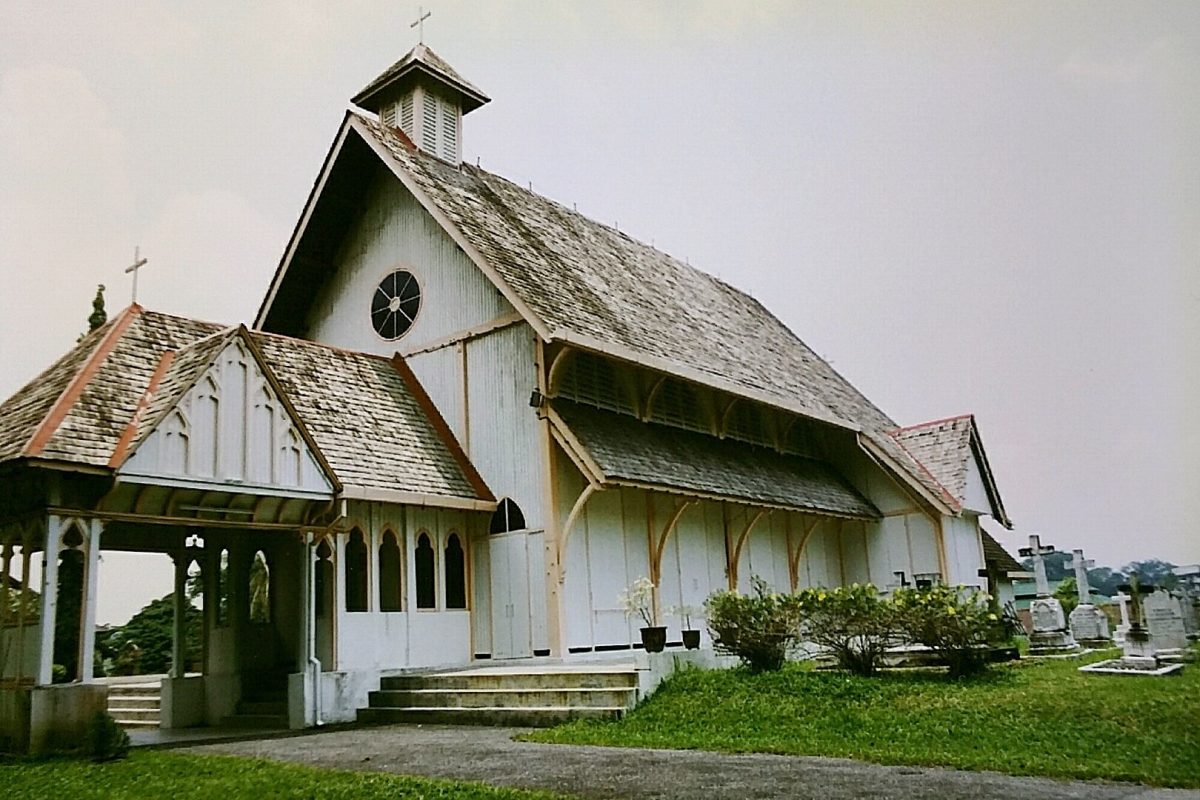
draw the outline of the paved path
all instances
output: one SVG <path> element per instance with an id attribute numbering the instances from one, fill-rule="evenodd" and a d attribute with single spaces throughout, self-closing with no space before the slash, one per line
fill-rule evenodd
<path id="1" fill-rule="evenodd" d="M 219 752 L 306 763 L 318 766 L 481 781 L 495 785 L 547 789 L 587 798 L 644 798 L 690 800 L 770 798 L 837 800 L 844 798 L 926 798 L 948 800 L 959 798 L 1013 800 L 1017 798 L 1113 800 L 1120 797 L 1144 800 L 1200 800 L 1200 791 L 1157 790 L 1135 785 L 1064 781 L 942 769 L 876 766 L 844 759 L 758 755 L 729 755 L 690 751 L 646 750 L 536 744 L 512 741 L 515 729 L 442 726 L 389 726 L 336 731 L 297 737 L 216 744 L 193 748 L 192 752 Z"/>

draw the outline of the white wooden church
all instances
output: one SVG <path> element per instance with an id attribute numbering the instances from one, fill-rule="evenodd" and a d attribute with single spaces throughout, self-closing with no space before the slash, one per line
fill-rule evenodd
<path id="1" fill-rule="evenodd" d="M 180 665 L 164 684 L 164 725 L 216 724 L 259 693 L 285 693 L 292 726 L 353 719 L 384 675 L 406 669 L 515 659 L 548 662 L 624 657 L 640 646 L 638 627 L 618 606 L 618 593 L 642 575 L 657 584 L 655 607 L 674 649 L 681 625 L 670 610 L 761 577 L 780 590 L 868 581 L 882 587 L 931 582 L 996 586 L 1015 565 L 979 526 L 984 515 L 1010 528 L 974 419 L 968 416 L 903 428 L 878 409 L 754 299 L 700 270 L 500 177 L 461 161 L 464 119 L 490 99 L 422 44 L 354 96 L 251 328 L 194 321 L 131 305 L 0 406 L 0 524 L 4 577 L 0 584 L 0 716 L 4 734 L 22 743 L 71 726 L 104 692 L 92 677 L 95 596 L 121 588 L 97 585 L 100 550 L 162 551 L 175 559 L 178 603 L 189 571 L 204 581 L 203 674 L 186 678 Z M 57 572 L 68 558 L 83 565 L 78 653 L 56 656 Z M 268 571 L 269 604 L 252 614 L 248 577 L 256 561 Z M 29 561 L 40 551 L 46 563 L 40 586 L 29 586 Z M 66 661 L 68 684 L 51 687 L 54 664 Z"/>

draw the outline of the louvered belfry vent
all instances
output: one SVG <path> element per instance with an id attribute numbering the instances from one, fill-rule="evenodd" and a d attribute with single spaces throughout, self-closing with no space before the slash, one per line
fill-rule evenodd
<path id="1" fill-rule="evenodd" d="M 464 115 L 488 102 L 489 98 L 467 81 L 424 44 L 420 44 L 352 99 L 353 103 L 378 115 L 381 123 L 390 127 L 399 127 L 420 150 L 453 164 L 459 164 L 462 159 L 462 119 Z"/>

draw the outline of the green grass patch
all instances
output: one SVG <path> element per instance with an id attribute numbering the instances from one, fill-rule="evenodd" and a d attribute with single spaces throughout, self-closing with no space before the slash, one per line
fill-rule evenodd
<path id="1" fill-rule="evenodd" d="M 392 800 L 551 800 L 560 796 L 547 793 L 497 788 L 475 783 L 424 779 L 387 774 L 341 771 L 230 756 L 194 755 L 156 751 L 134 751 L 127 760 L 103 764 L 82 760 L 56 759 L 39 760 L 19 759 L 0 761 L 0 784 L 5 798 L 70 798 L 74 800 L 123 800 L 127 798 L 168 798 L 172 800 L 231 800 L 235 798 L 319 798 L 323 800 L 372 800 L 377 797 Z"/>
<path id="2" fill-rule="evenodd" d="M 952 681 L 937 673 L 901 670 L 870 679 L 788 665 L 781 672 L 752 675 L 744 670 L 684 671 L 664 682 L 659 691 L 619 722 L 576 722 L 527 736 L 538 742 L 846 757 L 886 764 L 936 766 L 1067 778 L 1122 780 L 1163 786 L 1200 787 L 1200 663 L 1185 669 L 1182 676 L 1159 679 L 1090 675 L 1076 671 L 1083 661 L 1022 662 L 999 667 L 976 679 Z"/>

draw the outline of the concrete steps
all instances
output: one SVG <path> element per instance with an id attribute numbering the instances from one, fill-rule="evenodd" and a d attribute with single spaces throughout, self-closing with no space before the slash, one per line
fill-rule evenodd
<path id="1" fill-rule="evenodd" d="M 358 711 L 359 722 L 377 724 L 400 723 L 491 725 L 545 727 L 577 719 L 617 719 L 636 702 L 637 675 L 631 667 L 627 669 L 565 670 L 543 669 L 526 671 L 491 668 L 432 674 L 418 674 L 386 677 L 381 680 L 381 690 L 369 693 L 369 706 Z"/>
<path id="2" fill-rule="evenodd" d="M 109 685 L 108 700 L 108 712 L 120 726 L 128 728 L 157 728 L 160 723 L 161 699 L 161 689 L 159 684 L 143 684 L 139 685 Z"/>
<path id="3" fill-rule="evenodd" d="M 223 718 L 220 727 L 247 729 L 272 729 L 288 727 L 287 706 L 286 701 L 272 700 L 244 700 L 238 703 L 234 714 Z"/>

